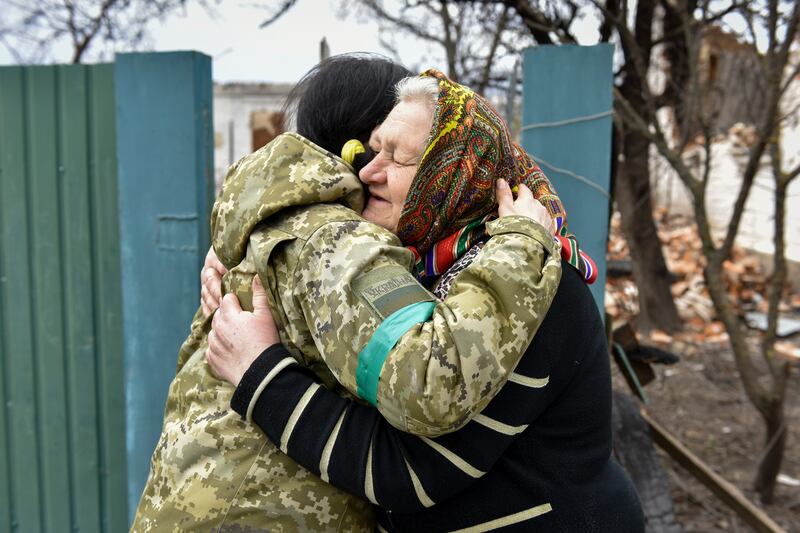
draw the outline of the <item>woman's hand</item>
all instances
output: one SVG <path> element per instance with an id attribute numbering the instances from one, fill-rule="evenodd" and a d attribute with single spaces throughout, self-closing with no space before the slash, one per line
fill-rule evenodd
<path id="1" fill-rule="evenodd" d="M 266 294 L 257 275 L 253 278 L 253 312 L 242 311 L 237 297 L 232 294 L 226 294 L 212 321 L 212 329 L 209 333 L 206 357 L 208 364 L 218 376 L 235 386 L 239 384 L 244 373 L 265 349 L 281 341 L 268 304 Z"/>
<path id="2" fill-rule="evenodd" d="M 541 225 L 551 234 L 555 236 L 555 225 L 547 209 L 539 202 L 534 198 L 533 194 L 527 186 L 520 182 L 516 201 L 513 197 L 512 192 L 507 182 L 503 179 L 498 179 L 496 183 L 496 189 L 498 204 L 498 213 L 499 217 L 514 215 L 518 215 L 525 216 L 532 219 Z"/>
<path id="3" fill-rule="evenodd" d="M 203 267 L 201 271 L 201 305 L 202 311 L 205 317 L 209 316 L 219 307 L 221 298 L 222 288 L 222 276 L 228 271 L 225 267 L 219 260 L 212 246 L 206 255 Z"/>

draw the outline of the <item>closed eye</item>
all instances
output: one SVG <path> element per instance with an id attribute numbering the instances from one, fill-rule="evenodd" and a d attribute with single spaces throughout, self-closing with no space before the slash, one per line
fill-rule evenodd
<path id="1" fill-rule="evenodd" d="M 407 167 L 416 166 L 419 162 L 417 157 L 398 157 L 397 153 L 393 153 L 392 156 L 393 162 L 397 165 L 401 167 Z"/>

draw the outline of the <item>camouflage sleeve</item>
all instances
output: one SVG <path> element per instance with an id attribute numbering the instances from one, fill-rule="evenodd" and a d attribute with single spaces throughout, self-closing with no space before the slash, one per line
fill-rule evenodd
<path id="1" fill-rule="evenodd" d="M 263 352 L 244 375 L 231 400 L 231 407 L 244 418 L 250 413 L 251 418 L 284 453 L 329 483 L 389 510 L 401 512 L 416 512 L 453 497 L 474 484 L 491 469 L 518 436 L 496 431 L 488 431 L 475 419 L 458 432 L 432 439 L 408 434 L 394 428 L 374 409 L 321 387 L 299 408 L 300 400 L 318 378 L 306 368 L 293 364 L 278 366 L 292 357 L 282 345 L 274 345 Z M 502 390 L 511 397 L 498 409 L 509 419 L 531 423 L 547 407 L 554 396 L 543 390 L 510 384 Z M 259 387 L 266 376 L 274 374 L 266 387 Z M 508 404 L 514 406 L 513 413 L 506 412 Z M 293 425 L 287 434 L 290 419 Z"/>
<path id="2" fill-rule="evenodd" d="M 559 284 L 561 269 L 558 246 L 544 229 L 526 217 L 502 217 L 486 226 L 492 237 L 474 262 L 457 276 L 445 301 L 436 301 L 409 273 L 413 256 L 392 237 L 377 236 L 373 225 L 364 222 L 330 223 L 310 237 L 297 263 L 304 266 L 295 271 L 294 296 L 312 330 L 316 345 L 332 372 L 347 389 L 376 406 L 392 425 L 410 433 L 432 436 L 457 430 L 483 409 L 513 370 L 544 317 Z M 416 322 L 388 341 L 375 332 L 409 310 L 414 310 L 408 320 Z M 368 348 L 378 340 L 388 343 L 380 357 L 372 358 Z M 428 306 L 433 310 L 425 315 L 423 307 Z"/>

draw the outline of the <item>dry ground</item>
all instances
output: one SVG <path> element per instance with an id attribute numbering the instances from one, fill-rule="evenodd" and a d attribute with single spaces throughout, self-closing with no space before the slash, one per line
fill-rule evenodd
<path id="1" fill-rule="evenodd" d="M 671 367 L 657 369 L 658 379 L 646 387 L 650 402 L 646 409 L 652 416 L 718 473 L 738 487 L 752 501 L 757 502 L 756 494 L 750 489 L 755 473 L 755 464 L 764 443 L 764 430 L 760 417 L 745 396 L 730 350 L 725 346 L 711 345 L 691 355 L 683 355 L 682 361 Z M 660 454 L 671 483 L 677 518 L 687 532 L 746 532 L 752 530 L 713 494 L 664 453 Z M 782 473 L 800 481 L 800 368 L 796 369 L 789 389 L 786 407 L 789 432 Z M 800 533 L 800 487 L 778 484 L 774 504 L 764 507 L 769 516 L 789 532 Z M 615 385 L 622 391 L 626 387 L 620 377 L 615 376 Z"/>

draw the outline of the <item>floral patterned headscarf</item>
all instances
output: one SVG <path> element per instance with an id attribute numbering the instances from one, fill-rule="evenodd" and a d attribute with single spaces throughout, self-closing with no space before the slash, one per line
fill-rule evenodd
<path id="1" fill-rule="evenodd" d="M 452 81 L 439 71 L 430 69 L 420 75 L 437 78 L 439 91 L 429 143 L 422 157 L 405 202 L 397 228 L 399 237 L 416 254 L 418 275 L 423 276 L 440 275 L 460 256 L 485 235 L 485 222 L 497 216 L 497 201 L 495 193 L 495 180 L 504 178 L 513 190 L 520 182 L 528 186 L 537 200 L 546 207 L 557 226 L 557 238 L 562 242 L 562 256 L 580 272 L 587 284 L 596 280 L 597 270 L 593 261 L 579 249 L 577 239 L 567 231 L 565 210 L 553 186 L 535 162 L 511 137 L 505 121 L 488 101 L 467 87 Z"/>

